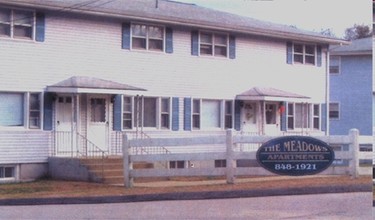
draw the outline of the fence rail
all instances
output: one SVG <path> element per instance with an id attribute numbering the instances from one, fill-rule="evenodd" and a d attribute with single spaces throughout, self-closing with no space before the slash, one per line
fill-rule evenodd
<path id="1" fill-rule="evenodd" d="M 235 151 L 236 145 L 243 144 L 262 144 L 276 137 L 269 136 L 257 136 L 233 135 L 233 130 L 228 130 L 226 135 L 221 135 L 202 137 L 176 138 L 151 138 L 144 140 L 140 139 L 130 140 L 124 134 L 123 147 L 124 169 L 124 181 L 126 187 L 132 187 L 134 178 L 143 177 L 162 177 L 185 176 L 226 176 L 228 183 L 234 183 L 235 176 L 242 175 L 276 175 L 259 166 L 249 167 L 236 167 L 235 160 L 251 159 L 256 160 L 256 150 L 244 152 L 239 151 Z M 362 170 L 359 164 L 359 159 L 372 159 L 372 152 L 360 152 L 359 144 L 373 144 L 372 139 L 366 139 L 360 138 L 358 130 L 352 128 L 348 135 L 336 136 L 317 136 L 316 138 L 325 142 L 330 145 L 340 144 L 349 146 L 347 151 L 339 151 L 335 152 L 335 159 L 344 160 L 349 160 L 348 165 L 342 166 L 331 165 L 329 168 L 322 172 L 322 174 L 338 174 L 351 175 L 354 179 L 361 173 L 371 174 Z M 205 167 L 197 168 L 169 169 L 133 169 L 133 162 L 147 162 L 151 163 L 165 161 L 201 161 L 226 160 L 226 167 L 214 168 Z M 195 153 L 182 153 L 154 154 L 134 155 L 134 148 L 140 148 L 145 145 L 158 147 L 159 146 L 167 147 L 171 146 L 224 145 L 223 152 Z"/>

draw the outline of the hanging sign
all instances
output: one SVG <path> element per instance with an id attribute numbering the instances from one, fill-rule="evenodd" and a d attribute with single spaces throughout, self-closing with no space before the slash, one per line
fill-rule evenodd
<path id="1" fill-rule="evenodd" d="M 300 176 L 316 174 L 328 168 L 332 163 L 334 159 L 334 151 L 327 143 L 315 138 L 303 136 L 286 136 L 273 139 L 263 144 L 257 151 L 257 160 L 260 165 L 271 172 L 282 175 Z"/>

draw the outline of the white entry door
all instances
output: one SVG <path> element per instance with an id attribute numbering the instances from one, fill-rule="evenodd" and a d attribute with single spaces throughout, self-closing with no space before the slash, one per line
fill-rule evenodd
<path id="1" fill-rule="evenodd" d="M 256 103 L 251 103 L 245 102 L 243 106 L 243 108 L 241 112 L 241 120 L 242 126 L 241 130 L 244 132 L 246 132 L 253 133 L 258 132 L 257 121 L 257 116 Z"/>
<path id="2" fill-rule="evenodd" d="M 265 103 L 264 110 L 265 108 L 265 115 L 264 113 L 265 123 L 265 134 L 268 135 L 279 135 L 280 131 L 279 124 L 278 125 L 279 117 L 277 109 L 278 109 L 278 104 L 274 103 Z"/>
<path id="3" fill-rule="evenodd" d="M 55 127 L 56 133 L 56 150 L 59 155 L 69 154 L 75 151 L 75 135 L 73 131 L 74 130 L 73 117 L 73 100 L 71 96 L 58 96 L 56 103 L 56 129 Z"/>
<path id="4" fill-rule="evenodd" d="M 87 135 L 88 140 L 104 151 L 108 151 L 109 143 L 109 98 L 106 96 L 90 96 L 88 99 L 88 126 Z"/>

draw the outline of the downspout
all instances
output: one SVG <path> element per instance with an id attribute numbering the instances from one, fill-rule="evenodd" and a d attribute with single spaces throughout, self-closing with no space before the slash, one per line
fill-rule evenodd
<path id="1" fill-rule="evenodd" d="M 326 75 L 326 86 L 325 84 L 326 95 L 325 99 L 326 105 L 326 112 L 325 110 L 326 118 L 326 128 L 325 135 L 328 136 L 329 134 L 330 127 L 329 124 L 329 112 L 330 94 L 330 84 L 329 67 L 329 55 L 330 57 L 329 50 L 329 45 L 328 45 L 326 53 L 326 65 L 325 69 Z"/>

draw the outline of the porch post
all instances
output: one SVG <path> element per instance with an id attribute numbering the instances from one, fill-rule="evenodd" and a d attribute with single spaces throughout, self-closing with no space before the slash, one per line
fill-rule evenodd
<path id="1" fill-rule="evenodd" d="M 78 156 L 78 154 L 80 149 L 79 148 L 78 132 L 79 128 L 78 129 L 79 123 L 77 123 L 81 120 L 79 120 L 80 116 L 80 103 L 79 105 L 80 101 L 79 96 L 80 95 L 76 94 L 76 106 L 75 110 L 76 108 L 75 127 L 75 132 L 74 132 L 76 143 L 76 151 Z"/>
<path id="2" fill-rule="evenodd" d="M 75 98 L 74 94 L 72 94 L 72 98 L 71 111 L 72 112 L 71 117 L 71 145 L 70 143 L 71 147 L 70 151 L 71 153 L 71 157 L 75 156 L 73 155 L 74 153 L 73 154 L 74 146 L 74 128 L 75 124 L 74 126 L 75 114 Z"/>

